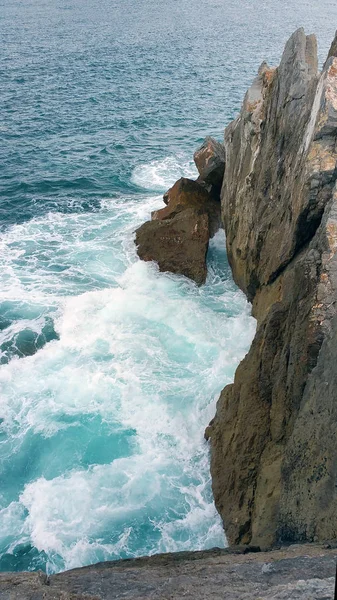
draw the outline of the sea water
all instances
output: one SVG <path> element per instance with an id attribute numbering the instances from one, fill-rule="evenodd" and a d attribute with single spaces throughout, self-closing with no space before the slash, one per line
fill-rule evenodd
<path id="1" fill-rule="evenodd" d="M 213 415 L 220 390 L 233 379 L 235 368 L 249 347 L 256 327 L 245 298 L 233 282 L 226 258 L 224 234 L 221 230 L 210 243 L 207 284 L 200 288 L 186 278 L 158 272 L 156 264 L 139 262 L 134 248 L 134 230 L 162 205 L 161 195 L 181 176 L 195 177 L 192 153 L 207 133 L 221 140 L 224 126 L 236 115 L 246 88 L 263 59 L 277 65 L 286 38 L 300 25 L 319 34 L 321 61 L 326 53 L 336 25 L 336 2 L 199 0 L 198 4 L 183 0 L 1 0 L 1 109 L 0 132 L 1 195 L 0 208 L 0 569 L 5 570 L 43 569 L 50 573 L 104 560 L 170 551 L 193 550 L 226 545 L 225 535 L 212 500 L 208 448 L 202 433 Z"/>

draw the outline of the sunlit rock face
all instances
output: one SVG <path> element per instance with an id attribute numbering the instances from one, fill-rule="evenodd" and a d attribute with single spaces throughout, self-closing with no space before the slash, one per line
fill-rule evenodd
<path id="1" fill-rule="evenodd" d="M 271 69 L 264 63 L 246 96 L 239 116 L 225 131 L 226 170 L 221 194 L 222 216 L 226 231 L 228 256 L 235 280 L 253 303 L 253 313 L 258 323 L 257 332 L 250 351 L 237 369 L 234 383 L 224 389 L 218 402 L 216 415 L 205 434 L 211 441 L 213 489 L 215 501 L 231 543 L 258 543 L 268 545 L 280 540 L 325 540 L 337 537 L 336 467 L 337 399 L 336 362 L 337 356 L 337 254 L 336 136 L 337 132 L 337 60 L 334 56 L 335 43 L 320 74 L 317 65 L 316 39 L 300 29 L 287 42 L 279 68 Z"/>

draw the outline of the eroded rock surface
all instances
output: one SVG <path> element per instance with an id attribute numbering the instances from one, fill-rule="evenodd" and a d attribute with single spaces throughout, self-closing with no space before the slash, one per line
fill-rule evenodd
<path id="1" fill-rule="evenodd" d="M 221 226 L 220 202 L 214 198 L 214 194 L 207 189 L 202 183 L 185 178 L 180 178 L 164 196 L 165 207 L 153 212 L 151 216 L 152 220 L 145 223 L 136 231 L 136 242 L 138 256 L 143 260 L 157 262 L 160 270 L 183 275 L 193 280 L 199 285 L 205 283 L 207 274 L 206 259 L 209 240 Z"/>
<path id="2" fill-rule="evenodd" d="M 211 439 L 211 468 L 215 501 L 231 543 L 272 544 L 279 540 L 325 540 L 337 537 L 337 276 L 337 193 L 336 189 L 337 131 L 337 60 L 334 56 L 334 43 L 321 74 L 317 69 L 316 39 L 300 29 L 288 41 L 279 68 L 271 69 L 264 63 L 245 98 L 240 115 L 225 131 L 226 171 L 221 194 L 222 214 L 226 232 L 228 256 L 235 280 L 253 303 L 253 313 L 257 320 L 257 332 L 250 351 L 237 369 L 234 383 L 224 389 L 218 402 L 216 415 L 205 433 Z"/>
<path id="3" fill-rule="evenodd" d="M 245 554 L 245 549 L 234 551 L 216 549 L 202 552 L 187 552 L 102 563 L 66 572 L 49 577 L 39 573 L 0 573 L 0 600 L 112 600 L 116 599 L 143 600 L 148 599 L 163 600 L 170 599 L 203 600 L 208 597 L 217 600 L 290 600 L 330 600 L 333 596 L 337 551 L 316 546 L 294 547 L 266 553 Z"/>
<path id="4" fill-rule="evenodd" d="M 210 235 L 208 214 L 193 208 L 188 208 L 181 212 L 171 219 L 148 221 L 136 230 L 136 241 L 138 256 L 145 261 L 156 261 L 160 271 L 166 271 L 186 276 L 193 280 L 199 285 L 204 283 L 207 275 L 206 258 Z"/>
<path id="5" fill-rule="evenodd" d="M 179 213 L 189 208 L 193 208 L 197 210 L 201 213 L 205 213 L 209 216 L 210 232 L 211 238 L 218 230 L 221 223 L 220 208 L 220 204 L 209 192 L 206 188 L 198 182 L 187 178 L 181 178 L 169 189 L 166 195 L 166 200 L 167 206 L 161 209 L 154 211 L 151 216 L 152 220 L 164 220 L 173 218 Z"/>
<path id="6" fill-rule="evenodd" d="M 200 175 L 200 179 L 206 183 L 216 187 L 216 188 L 221 187 L 224 175 L 225 167 L 225 150 L 223 145 L 211 137 L 207 137 L 200 148 L 194 153 L 194 160 Z"/>

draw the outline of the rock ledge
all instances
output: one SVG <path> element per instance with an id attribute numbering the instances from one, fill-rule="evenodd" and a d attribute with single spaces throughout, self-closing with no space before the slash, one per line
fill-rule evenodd
<path id="1" fill-rule="evenodd" d="M 111 600 L 125 598 L 129 600 L 153 599 L 160 600 L 177 600 L 183 598 L 187 600 L 203 600 L 208 597 L 217 600 L 227 598 L 233 600 L 288 600 L 290 597 L 295 600 L 327 600 L 333 597 L 334 577 L 336 568 L 337 550 L 315 545 L 285 547 L 271 552 L 248 553 L 249 548 L 225 549 L 217 549 L 200 552 L 183 552 L 136 559 L 102 563 L 58 574 L 48 578 L 40 573 L 8 573 L 0 574 L 0 600 Z"/>

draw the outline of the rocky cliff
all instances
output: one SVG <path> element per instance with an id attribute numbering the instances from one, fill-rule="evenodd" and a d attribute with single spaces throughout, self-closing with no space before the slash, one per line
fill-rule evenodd
<path id="1" fill-rule="evenodd" d="M 226 387 L 218 400 L 216 415 L 205 432 L 211 446 L 211 464 L 214 498 L 232 548 L 198 553 L 182 553 L 95 565 L 49 577 L 39 573 L 0 573 L 0 599 L 49 599 L 166 598 L 230 598 L 271 600 L 292 598 L 325 600 L 333 596 L 336 552 L 330 545 L 294 546 L 265 553 L 245 554 L 255 546 L 266 546 L 295 541 L 327 541 L 337 537 L 337 107 L 337 34 L 322 71 L 318 73 L 316 39 L 299 30 L 288 41 L 279 67 L 271 69 L 264 63 L 247 93 L 239 117 L 226 128 L 224 147 L 209 138 L 194 157 L 201 177 L 195 182 L 182 178 L 164 197 L 166 205 L 136 232 L 137 251 L 144 260 L 157 260 L 160 269 L 186 274 L 200 284 L 205 281 L 207 242 L 219 225 L 219 204 L 226 232 L 227 252 L 235 280 L 251 301 L 258 328 L 250 350 L 237 369 L 234 383 Z M 234 544 L 250 544 L 250 548 L 233 548 Z"/>
<path id="2" fill-rule="evenodd" d="M 300 29 L 288 41 L 278 68 L 270 68 L 264 63 L 246 96 L 239 116 L 225 131 L 226 168 L 221 193 L 221 210 L 226 233 L 228 258 L 236 281 L 253 305 L 253 313 L 257 320 L 257 332 L 250 351 L 237 369 L 234 383 L 224 389 L 218 402 L 215 417 L 205 432 L 211 443 L 211 467 L 214 497 L 231 544 L 248 543 L 270 545 L 280 541 L 337 539 L 337 186 L 337 37 L 333 43 L 322 72 L 318 72 L 316 39 Z"/>

